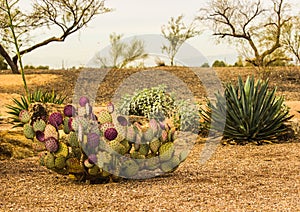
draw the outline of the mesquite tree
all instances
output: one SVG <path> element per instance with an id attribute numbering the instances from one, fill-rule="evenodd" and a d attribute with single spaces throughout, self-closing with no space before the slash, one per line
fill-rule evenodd
<path id="1" fill-rule="evenodd" d="M 140 39 L 134 38 L 127 42 L 123 41 L 122 39 L 123 35 L 121 34 L 111 33 L 109 37 L 110 37 L 110 49 L 108 54 L 106 57 L 102 55 L 97 55 L 96 58 L 99 63 L 100 63 L 101 67 L 111 67 L 120 69 L 124 68 L 130 63 L 137 60 L 141 59 L 145 59 L 148 55 L 145 51 L 145 44 L 143 40 L 138 40 Z"/>
<path id="2" fill-rule="evenodd" d="M 297 64 L 299 64 L 300 62 L 300 18 L 299 16 L 294 18 L 292 23 L 289 24 L 286 28 L 283 35 L 283 44 L 285 47 L 290 53 L 292 55 L 296 58 Z"/>
<path id="3" fill-rule="evenodd" d="M 292 18 L 289 9 L 288 3 L 284 0 L 270 0 L 266 1 L 254 0 L 246 0 L 242 1 L 238 0 L 210 0 L 208 5 L 205 9 L 201 9 L 199 14 L 198 19 L 204 23 L 213 31 L 213 35 L 223 40 L 236 43 L 240 52 L 241 53 L 246 56 L 246 61 L 255 66 L 263 69 L 275 62 L 290 60 L 286 55 L 282 42 L 282 36 L 283 30 L 291 22 Z"/>
<path id="4" fill-rule="evenodd" d="M 112 11 L 104 6 L 104 0 L 32 0 L 33 5 L 30 11 L 22 11 L 19 0 L 0 0 L 0 54 L 6 61 L 13 73 L 19 74 L 18 63 L 19 58 L 18 53 L 13 51 L 12 48 L 18 41 L 19 51 L 19 55 L 21 56 L 38 48 L 46 45 L 52 42 L 63 42 L 70 35 L 85 27 L 92 19 L 96 15 L 105 13 L 110 11 Z M 50 35 L 51 31 L 49 29 L 49 38 L 41 41 L 33 42 L 31 38 L 31 34 L 34 30 L 42 28 L 42 27 L 59 28 L 62 34 L 57 35 Z M 12 34 L 11 27 L 14 28 L 15 35 Z"/>
<path id="5" fill-rule="evenodd" d="M 197 31 L 197 26 L 194 21 L 187 25 L 183 22 L 183 15 L 181 15 L 176 18 L 173 17 L 169 20 L 167 25 L 163 25 L 161 29 L 162 35 L 168 40 L 169 44 L 167 45 L 163 45 L 162 47 L 162 51 L 167 53 L 170 60 L 170 65 L 173 66 L 174 64 L 175 55 L 176 55 L 183 43 L 189 39 L 198 35 L 201 33 L 198 29 Z"/>

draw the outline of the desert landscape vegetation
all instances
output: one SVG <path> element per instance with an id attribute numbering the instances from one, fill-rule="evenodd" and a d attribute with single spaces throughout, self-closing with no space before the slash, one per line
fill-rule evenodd
<path id="1" fill-rule="evenodd" d="M 287 0 L 272 0 L 266 5 L 259 1 L 208 1 L 207 9 L 200 9 L 199 14 L 190 24 L 184 23 L 184 16 L 172 17 L 162 28 L 162 36 L 170 43 L 162 45 L 162 51 L 168 59 L 156 58 L 156 66 L 148 67 L 143 62 L 148 56 L 143 40 L 134 39 L 126 43 L 119 34 L 110 33 L 110 52 L 106 55 L 97 55 L 98 67 L 86 67 L 67 69 L 52 69 L 46 66 L 25 66 L 22 59 L 23 55 L 54 42 L 62 42 L 70 35 L 82 29 L 94 16 L 111 12 L 111 8 L 106 8 L 105 1 L 87 1 L 43 0 L 37 1 L 32 13 L 18 12 L 19 0 L 1 0 L 0 5 L 0 35 L 2 40 L 0 46 L 0 112 L 0 211 L 198 211 L 300 211 L 300 189 L 300 70 L 298 65 L 300 50 L 299 18 L 290 14 Z M 201 34 L 200 23 L 204 22 L 211 26 L 215 37 L 236 42 L 243 52 L 235 64 L 227 64 L 223 61 L 216 61 L 212 64 L 205 63 L 200 67 L 186 67 L 177 63 L 176 55 L 186 41 Z M 61 36 L 53 37 L 32 45 L 25 45 L 31 30 L 39 29 L 53 23 L 63 31 Z M 183 150 L 177 154 L 176 145 L 187 147 L 178 135 L 182 132 L 195 135 L 191 150 L 187 156 Z M 211 92 L 206 85 L 214 84 L 218 79 L 224 90 L 211 99 L 207 98 Z M 176 98 L 166 91 L 151 87 L 153 82 L 161 82 L 172 90 L 178 91 Z M 102 140 L 113 150 L 107 165 L 102 155 L 107 149 L 100 145 Z M 119 110 L 116 99 L 123 103 L 123 109 L 128 107 L 127 113 L 113 117 Z M 197 110 L 187 101 L 184 85 L 193 97 Z M 160 170 L 160 174 L 150 177 L 136 177 L 148 171 Z M 120 165 L 118 172 L 109 172 L 115 163 Z M 142 74 L 130 81 L 125 81 L 136 74 Z M 154 158 L 159 160 L 153 165 L 148 161 Z M 151 146 L 154 140 L 159 143 L 157 148 Z M 208 152 L 212 154 L 203 160 L 202 156 Z M 47 129 L 51 128 L 51 136 L 47 137 Z M 123 84 L 129 85 L 128 90 L 122 88 Z M 131 93 L 134 88 L 144 88 Z M 77 96 L 79 90 L 85 96 Z M 161 118 L 161 110 L 167 118 Z M 104 78 L 97 82 L 96 76 Z M 75 141 L 71 140 L 71 135 L 75 135 Z M 147 161 L 139 163 L 139 159 Z"/>

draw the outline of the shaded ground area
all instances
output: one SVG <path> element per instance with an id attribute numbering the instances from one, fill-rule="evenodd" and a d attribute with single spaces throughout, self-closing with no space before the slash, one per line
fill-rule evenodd
<path id="1" fill-rule="evenodd" d="M 141 181 L 123 181 L 119 183 L 115 183 L 91 185 L 75 183 L 63 176 L 57 175 L 37 165 L 37 157 L 23 160 L 12 160 L 0 161 L 0 211 L 7 211 L 93 211 L 191 211 L 300 211 L 300 189 L 300 154 L 300 143 L 290 143 L 288 144 L 280 144 L 260 146 L 219 146 L 212 158 L 204 164 L 199 164 L 199 160 L 204 144 L 196 144 L 188 158 L 174 173 L 167 176 Z"/>

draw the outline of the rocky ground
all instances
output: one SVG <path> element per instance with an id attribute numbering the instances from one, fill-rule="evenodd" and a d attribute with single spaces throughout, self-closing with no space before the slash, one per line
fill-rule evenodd
<path id="1" fill-rule="evenodd" d="M 300 143 L 292 143 L 257 146 L 248 145 L 244 146 L 219 146 L 211 159 L 204 164 L 198 163 L 204 144 L 196 144 L 188 158 L 175 172 L 169 175 L 146 180 L 125 180 L 118 183 L 98 184 L 91 185 L 74 183 L 66 177 L 54 173 L 38 165 L 36 157 L 20 160 L 15 159 L 0 161 L 0 197 L 0 211 L 126 211 L 300 211 L 300 170 Z"/>
<path id="2" fill-rule="evenodd" d="M 173 173 L 168 175 L 146 180 L 124 180 L 118 183 L 100 184 L 91 185 L 83 183 L 75 183 L 66 176 L 58 175 L 38 165 L 37 151 L 39 146 L 24 138 L 16 129 L 11 131 L 11 125 L 7 124 L 7 117 L 5 105 L 11 103 L 11 98 L 16 97 L 23 93 L 21 78 L 3 71 L 0 75 L 0 160 L 0 211 L 146 211 L 281 211 L 300 211 L 300 136 L 279 143 L 259 146 L 251 145 L 240 146 L 232 145 L 219 145 L 211 158 L 206 163 L 199 163 L 200 157 L 206 144 L 202 142 L 197 142 L 187 160 Z M 184 84 L 187 88 L 187 93 L 181 92 L 182 97 L 189 94 L 188 89 L 197 100 L 202 101 L 209 92 L 204 86 L 212 86 L 217 84 L 216 79 L 220 79 L 223 83 L 235 80 L 239 74 L 244 78 L 248 75 L 258 75 L 250 69 L 239 69 L 235 68 L 217 69 L 215 75 L 210 71 L 192 71 L 187 68 L 174 69 L 166 68 L 160 68 L 161 72 L 157 79 L 152 78 L 151 70 L 125 81 L 132 74 L 139 70 L 110 70 L 105 77 L 104 74 L 97 75 L 99 79 L 104 76 L 103 80 L 98 89 L 92 88 L 98 92 L 94 103 L 99 105 L 121 95 L 123 91 L 134 90 L 134 84 L 142 86 L 152 82 L 167 83 L 171 82 L 173 90 L 182 90 Z M 68 102 L 72 102 L 72 96 L 76 90 L 77 81 L 82 72 L 66 70 L 64 71 L 27 71 L 28 86 L 32 89 L 40 88 L 53 90 L 69 95 Z M 300 118 L 298 113 L 300 96 L 300 71 L 292 67 L 271 72 L 269 76 L 271 86 L 277 86 L 279 95 L 284 95 L 291 108 L 291 113 L 295 114 L 294 122 Z M 181 81 L 164 77 L 165 74 L 178 77 Z M 89 80 L 93 77 L 86 74 L 82 82 Z M 197 76 L 201 76 L 202 84 Z"/>

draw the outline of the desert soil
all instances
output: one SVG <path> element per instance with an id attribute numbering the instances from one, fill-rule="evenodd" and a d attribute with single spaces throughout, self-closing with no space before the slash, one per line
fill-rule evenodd
<path id="1" fill-rule="evenodd" d="M 4 71 L 0 75 L 0 145 L 10 145 L 10 149 L 22 147 L 23 155 L 14 154 L 12 158 L 1 157 L 0 164 L 0 211 L 162 211 L 300 211 L 300 140 L 299 136 L 278 143 L 259 146 L 249 144 L 244 146 L 228 145 L 219 145 L 211 158 L 206 163 L 199 163 L 201 154 L 206 144 L 202 142 L 196 143 L 188 158 L 174 173 L 152 179 L 142 180 L 124 180 L 118 183 L 99 184 L 91 185 L 83 183 L 75 183 L 66 176 L 58 175 L 38 165 L 36 154 L 37 147 L 29 141 L 19 136 L 18 129 L 12 130 L 7 117 L 5 105 L 11 103 L 11 98 L 16 97 L 23 93 L 21 76 L 11 75 Z M 52 90 L 69 95 L 68 102 L 72 102 L 72 97 L 80 71 L 27 71 L 27 78 L 29 87 L 32 91 L 37 88 Z M 286 103 L 291 109 L 291 114 L 295 114 L 294 121 L 299 120 L 300 80 L 300 71 L 294 68 L 288 69 L 272 71 L 269 76 L 271 86 L 277 86 L 277 93 L 285 96 Z M 139 70 L 126 70 L 122 71 L 110 70 L 97 90 L 96 106 L 100 106 L 112 99 L 116 90 L 124 80 L 134 73 L 138 73 Z M 186 68 L 159 68 L 178 77 L 185 83 L 197 100 L 203 101 L 207 92 L 199 80 L 195 73 Z M 244 78 L 249 75 L 258 75 L 250 69 L 227 68 L 216 70 L 218 77 L 223 83 L 236 80 L 238 74 Z M 173 83 L 175 89 L 181 90 L 182 84 Z M 214 79 L 206 80 L 213 83 Z M 128 82 L 129 90 L 132 83 Z M 20 159 L 24 156 L 34 156 Z"/>

